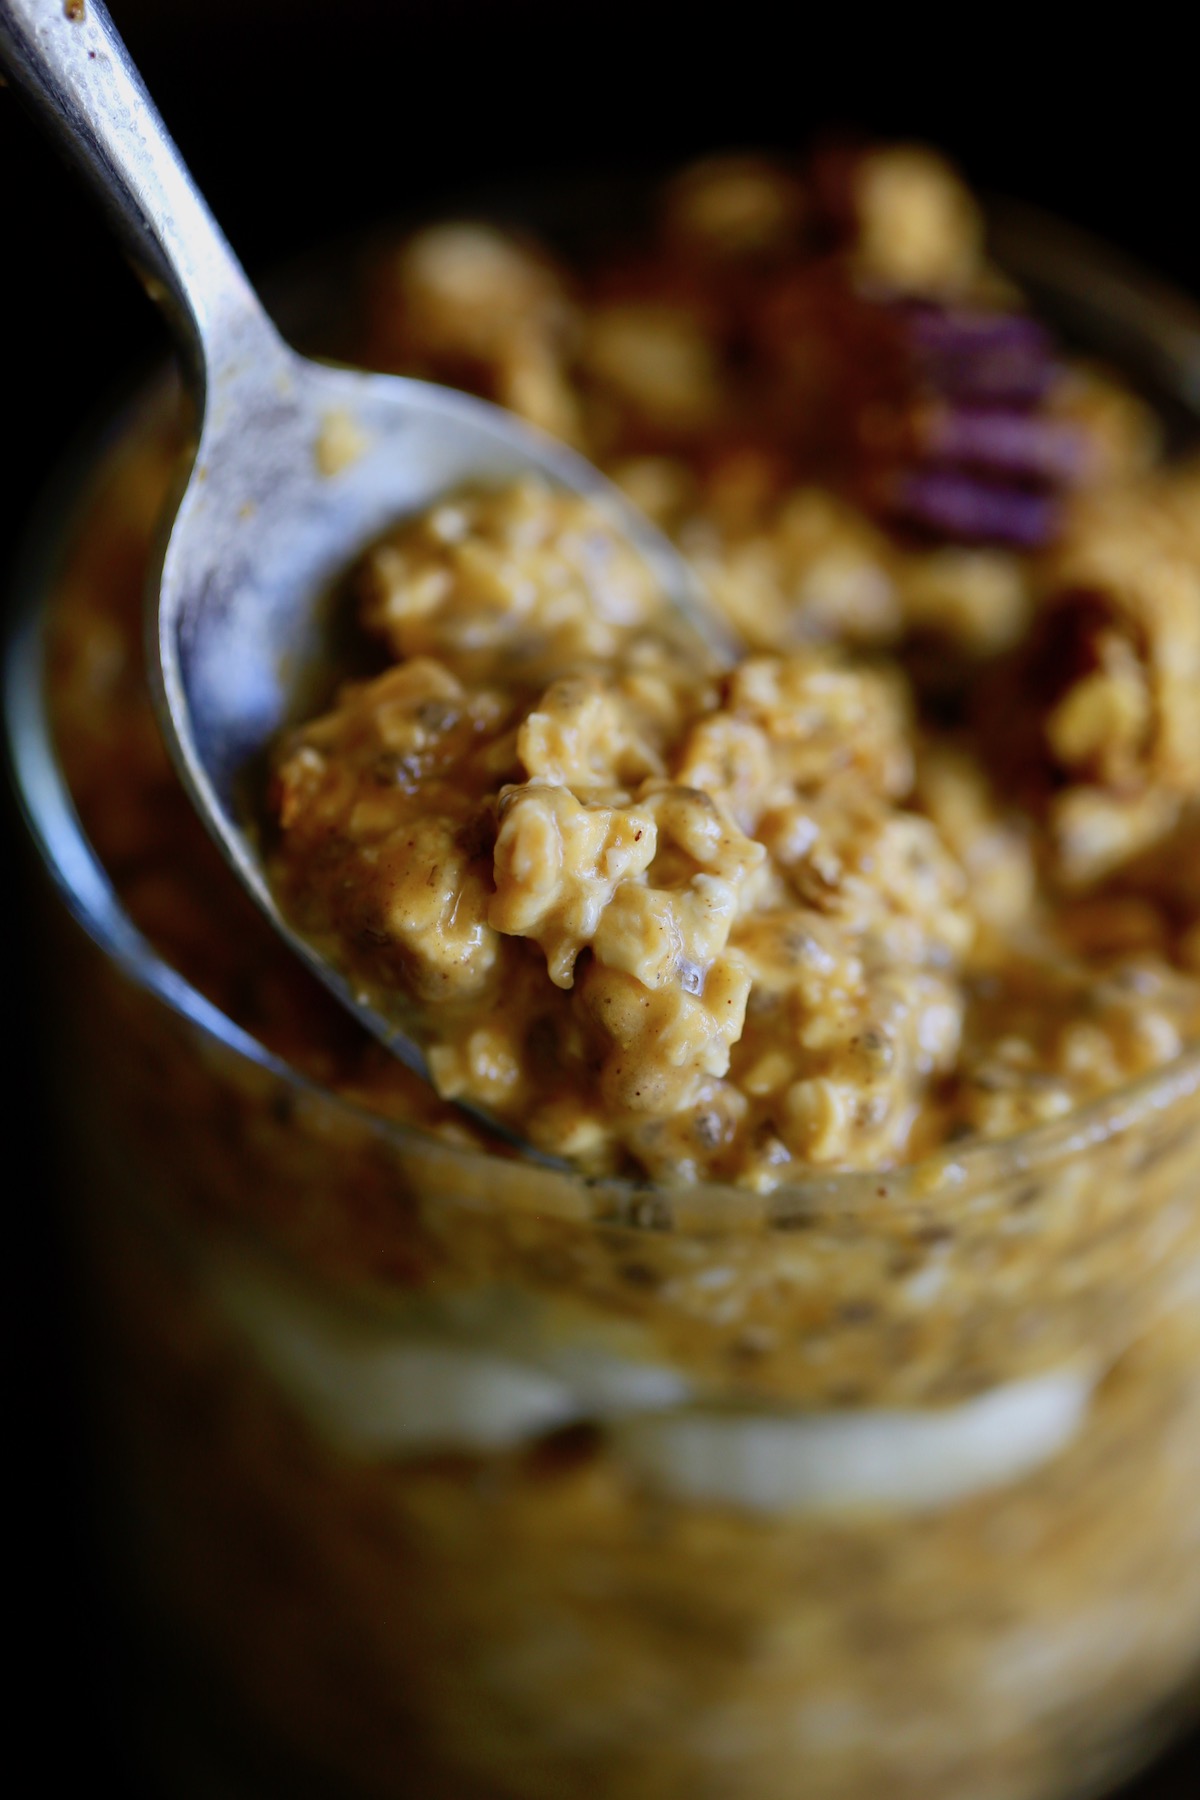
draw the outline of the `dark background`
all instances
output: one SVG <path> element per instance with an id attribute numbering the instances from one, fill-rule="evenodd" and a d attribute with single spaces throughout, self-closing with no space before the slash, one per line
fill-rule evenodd
<path id="1" fill-rule="evenodd" d="M 1052 37 L 1044 17 L 989 8 L 935 15 L 851 10 L 821 15 L 743 1 L 720 10 L 614 0 L 603 5 L 484 0 L 113 0 L 113 12 L 197 178 L 253 275 L 355 225 L 424 206 L 474 181 L 665 161 L 718 147 L 798 144 L 829 125 L 929 138 L 947 147 L 976 184 L 1037 202 L 1091 228 L 1200 295 L 1200 129 L 1195 89 L 1200 26 L 1165 28 L 1166 9 L 1126 8 L 1105 35 L 1085 46 Z M 89 1785 L 118 1783 L 131 1800 L 159 1800 L 132 1766 L 122 1684 L 127 1662 L 96 1572 L 77 1361 L 69 1330 L 69 1266 L 48 1169 L 52 1140 L 36 1058 L 37 978 L 21 948 L 42 898 L 22 878 L 4 982 L 12 1066 L 6 1101 L 12 1233 L 8 1272 L 12 1417 L 10 1479 L 20 1492 L 22 1522 L 9 1545 L 19 1613 L 10 1640 L 23 1654 L 29 1699 L 13 1714 L 37 1761 L 39 1791 L 55 1795 L 86 1768 Z M 0 579 L 49 470 L 130 367 L 166 346 L 165 334 L 87 202 L 7 93 L 0 91 L 0 328 L 4 456 L 0 495 Z M 1136 1790 L 1140 1800 L 1194 1800 L 1200 1789 L 1200 1745 L 1193 1741 Z M 6 812 L 5 847 L 10 863 L 23 860 Z"/>

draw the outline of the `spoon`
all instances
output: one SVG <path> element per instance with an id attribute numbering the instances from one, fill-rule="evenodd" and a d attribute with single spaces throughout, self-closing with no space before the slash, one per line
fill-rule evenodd
<path id="1" fill-rule="evenodd" d="M 533 471 L 597 504 L 640 552 L 668 601 L 718 660 L 729 661 L 733 648 L 678 554 L 588 461 L 499 408 L 434 383 L 325 366 L 302 358 L 280 338 L 182 161 L 100 0 L 0 0 L 0 61 L 104 203 L 140 278 L 171 322 L 200 420 L 195 453 L 149 602 L 149 660 L 162 729 L 191 798 L 237 876 L 287 943 L 353 1013 L 409 1068 L 429 1081 L 426 1057 L 404 1022 L 383 1012 L 287 922 L 275 902 L 239 791 L 246 770 L 293 717 L 298 680 L 319 658 L 324 632 L 322 600 L 358 553 L 390 526 L 465 485 L 494 485 Z M 324 453 L 332 435 L 357 451 L 343 467 Z M 467 1108 L 511 1142 L 513 1132 L 476 1108 Z"/>

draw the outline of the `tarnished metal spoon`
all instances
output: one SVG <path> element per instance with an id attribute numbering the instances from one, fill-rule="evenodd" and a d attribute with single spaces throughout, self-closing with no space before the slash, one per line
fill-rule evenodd
<path id="1" fill-rule="evenodd" d="M 0 0 L 0 62 L 101 198 L 142 280 L 170 318 L 197 405 L 198 441 L 151 600 L 150 655 L 162 726 L 190 795 L 237 876 L 291 947 L 390 1050 L 428 1080 L 425 1057 L 404 1023 L 381 1012 L 280 915 L 239 796 L 239 777 L 291 716 L 295 681 L 321 651 L 322 600 L 358 551 L 393 523 L 467 483 L 494 483 L 533 471 L 598 503 L 640 551 L 670 601 L 721 660 L 731 652 L 681 557 L 588 462 L 499 408 L 431 383 L 316 364 L 297 355 L 277 333 L 187 170 L 100 0 Z M 332 474 L 322 451 L 331 427 L 354 440 L 359 453 Z"/>

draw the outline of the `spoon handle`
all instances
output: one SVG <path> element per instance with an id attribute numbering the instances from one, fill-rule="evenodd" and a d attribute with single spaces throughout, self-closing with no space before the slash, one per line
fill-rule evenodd
<path id="1" fill-rule="evenodd" d="M 189 368 L 203 392 L 223 366 L 285 355 L 284 347 L 226 239 L 190 175 L 101 0 L 0 0 L 0 65 L 32 104 L 49 134 L 83 174 L 107 210 L 145 287 L 169 316 Z"/>

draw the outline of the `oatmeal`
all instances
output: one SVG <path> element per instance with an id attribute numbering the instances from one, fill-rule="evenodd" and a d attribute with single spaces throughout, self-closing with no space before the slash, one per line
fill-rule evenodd
<path id="1" fill-rule="evenodd" d="M 1194 921 L 1155 919 L 1157 900 L 1126 873 L 1122 898 L 1081 911 L 1068 895 L 1100 883 L 1169 831 L 1200 790 L 1200 548 L 1189 503 L 1197 475 L 1189 469 L 1079 502 L 1034 574 L 1026 630 L 1005 656 L 958 626 L 978 658 L 972 704 L 985 729 L 942 734 L 922 715 L 920 679 L 821 640 L 714 672 L 699 648 L 665 638 L 663 609 L 647 577 L 598 512 L 535 483 L 449 500 L 371 550 L 358 574 L 360 618 L 393 666 L 344 690 L 332 710 L 287 737 L 273 774 L 274 877 L 289 914 L 384 1012 L 413 1012 L 439 1094 L 483 1106 L 543 1149 L 595 1171 L 731 1181 L 766 1190 L 811 1167 L 885 1169 L 975 1132 L 998 1138 L 1059 1115 L 1173 1059 L 1200 1030 L 1200 986 L 1185 959 Z M 968 590 L 987 573 L 951 564 L 940 582 Z M 1003 782 L 1004 765 L 1023 752 L 1029 775 Z M 910 595 L 938 578 L 910 570 Z M 1096 932 L 1107 903 L 1114 927 Z"/>
<path id="2" fill-rule="evenodd" d="M 906 695 L 890 677 L 821 648 L 749 659 L 721 678 L 655 630 L 656 602 L 611 530 L 582 503 L 531 485 L 445 504 L 371 553 L 363 572 L 366 620 L 402 659 L 287 740 L 275 770 L 278 884 L 294 917 L 370 993 L 405 993 L 418 1007 L 438 1091 L 484 1104 L 544 1148 L 596 1167 L 777 1184 L 789 1163 L 872 1166 L 903 1154 L 938 1081 L 953 1068 L 964 1013 L 959 975 L 974 937 L 966 876 L 929 820 L 908 807 L 915 761 Z"/>
<path id="3" fill-rule="evenodd" d="M 141 590 L 177 433 L 147 414 L 101 471 L 52 602 L 48 685 L 56 744 L 81 822 L 144 948 L 68 954 L 75 1091 L 119 1475 L 132 1495 L 141 1579 L 208 1683 L 205 1715 L 279 1760 L 278 1792 L 528 1800 L 784 1800 L 801 1786 L 817 1800 L 1057 1800 L 1136 1761 L 1200 1675 L 1200 749 L 1200 501 L 1195 460 L 1165 455 L 1155 412 L 1113 373 L 1070 358 L 987 255 L 981 212 L 952 169 L 927 150 L 836 148 L 794 165 L 747 155 L 710 160 L 667 182 L 626 242 L 569 264 L 527 234 L 450 220 L 371 257 L 359 329 L 364 359 L 481 391 L 580 446 L 674 538 L 745 647 L 717 669 L 675 631 L 643 566 L 591 506 L 532 483 L 451 496 L 368 550 L 344 595 L 356 673 L 275 749 L 266 820 L 275 880 L 297 922 L 373 994 L 420 1027 L 436 1086 L 417 1081 L 307 976 L 228 875 L 177 784 L 156 731 L 140 663 Z M 540 1167 L 490 1143 L 456 1100 L 478 1102 L 575 1168 Z M 354 445 L 334 420 L 320 451 L 335 465 Z"/>

